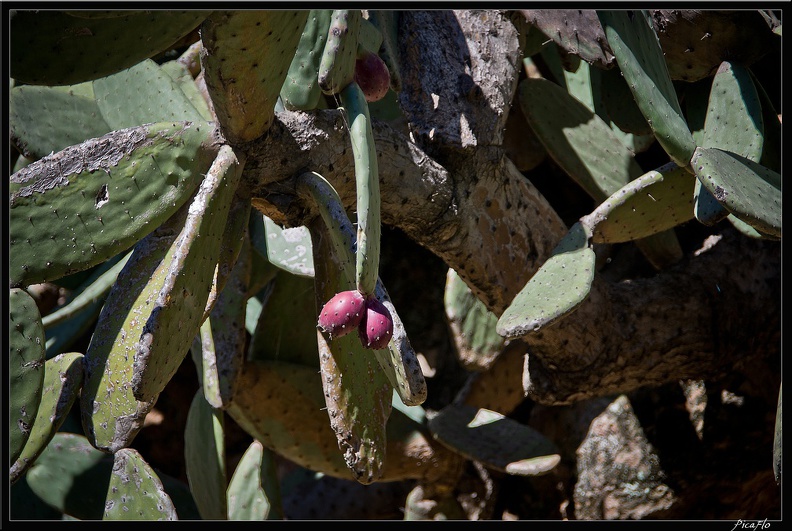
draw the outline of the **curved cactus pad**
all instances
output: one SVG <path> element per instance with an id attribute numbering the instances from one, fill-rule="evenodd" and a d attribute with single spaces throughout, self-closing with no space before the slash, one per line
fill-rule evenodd
<path id="1" fill-rule="evenodd" d="M 57 432 L 28 471 L 25 478 L 32 491 L 51 507 L 76 518 L 86 520 L 98 520 L 102 518 L 108 491 L 109 476 L 112 469 L 113 457 L 93 447 L 83 435 L 64 432 Z"/>
<path id="2" fill-rule="evenodd" d="M 570 230 L 553 251 L 552 255 L 542 266 L 515 297 L 499 319 L 497 327 L 498 333 L 507 338 L 518 337 L 539 329 L 567 315 L 581 304 L 589 294 L 595 271 L 595 255 L 588 242 L 590 234 L 579 221 Z"/>
<path id="3" fill-rule="evenodd" d="M 734 154 L 714 148 L 697 148 L 691 161 L 691 165 L 697 177 L 705 188 L 732 214 L 761 232 L 773 236 L 781 237 L 782 209 L 781 175 L 754 162 Z"/>
<path id="4" fill-rule="evenodd" d="M 18 288 L 10 289 L 9 300 L 9 355 L 8 362 L 10 389 L 9 412 L 9 430 L 10 464 L 14 463 L 28 441 L 41 399 L 44 380 L 45 335 L 39 311 L 33 298 L 25 291 Z"/>
<path id="5" fill-rule="evenodd" d="M 89 18 L 72 16 L 65 12 L 53 10 L 19 10 L 11 15 L 9 28 L 10 44 L 14 52 L 11 62 L 11 77 L 24 83 L 43 85 L 67 85 L 95 79 L 120 71 L 167 49 L 198 26 L 212 11 L 178 11 L 162 10 L 129 12 L 124 16 L 101 18 Z"/>
<path id="6" fill-rule="evenodd" d="M 279 481 L 276 473 L 276 464 L 271 451 L 267 449 L 258 441 L 254 440 L 245 452 L 236 467 L 229 483 L 227 493 L 228 519 L 232 520 L 257 521 L 271 519 L 282 519 L 282 513 Z"/>
<path id="7" fill-rule="evenodd" d="M 82 384 L 83 375 L 82 364 L 83 354 L 73 352 L 59 355 L 47 360 L 44 365 L 44 379 L 42 389 L 42 395 L 37 414 L 29 437 L 18 459 L 12 465 L 9 476 L 12 483 L 22 476 L 35 461 L 51 440 L 62 424 L 76 399 Z"/>
<path id="8" fill-rule="evenodd" d="M 93 87 L 97 104 L 102 116 L 111 129 L 116 130 L 155 122 L 176 121 L 185 121 L 202 122 L 205 118 L 194 106 L 174 80 L 153 60 L 147 59 L 136 65 L 115 74 L 94 80 Z"/>
<path id="9" fill-rule="evenodd" d="M 597 11 L 609 44 L 626 81 L 629 85 L 639 109 L 651 126 L 659 143 L 674 162 L 683 167 L 688 165 L 696 145 L 685 121 L 674 89 L 657 35 L 653 28 L 650 16 L 646 11 L 623 11 Z"/>
<path id="10" fill-rule="evenodd" d="M 115 453 L 112 472 L 108 489 L 103 520 L 178 520 L 176 510 L 169 496 L 165 491 L 161 481 L 154 471 L 135 449 L 123 448 Z"/>
<path id="11" fill-rule="evenodd" d="M 204 397 L 203 391 L 199 389 L 194 396 L 188 412 L 184 435 L 184 450 L 186 473 L 189 486 L 203 520 L 225 520 L 227 516 L 226 480 L 226 460 L 223 411 L 212 407 Z"/>
<path id="12" fill-rule="evenodd" d="M 627 184 L 602 203 L 590 214 L 582 220 L 593 232 L 593 243 L 615 243 L 635 240 L 659 233 L 688 221 L 693 217 L 692 200 L 692 193 L 696 179 L 686 170 L 671 162 L 658 169 L 649 172 Z"/>
<path id="13" fill-rule="evenodd" d="M 215 142 L 214 127 L 208 123 L 171 122 L 154 124 L 117 131 L 66 149 L 27 166 L 10 177 L 10 285 L 24 285 L 53 280 L 97 265 L 131 246 L 152 231 L 183 205 L 197 187 L 219 149 Z"/>
<path id="14" fill-rule="evenodd" d="M 78 85 L 53 87 L 26 85 L 14 87 L 9 94 L 9 118 L 10 134 L 13 141 L 24 155 L 35 160 L 91 138 L 96 138 L 111 132 L 114 128 L 107 124 L 100 112 L 94 96 L 91 82 Z"/>
<path id="15" fill-rule="evenodd" d="M 490 367 L 502 350 L 505 343 L 504 338 L 497 333 L 496 329 L 498 317 L 486 308 L 485 304 L 478 298 L 459 276 L 454 269 L 449 268 L 446 278 L 444 297 L 445 314 L 448 320 L 458 357 L 466 369 L 474 371 L 482 371 Z"/>
<path id="16" fill-rule="evenodd" d="M 523 476 L 535 476 L 550 472 L 561 460 L 559 451 L 553 443 L 540 433 L 526 425 L 521 424 L 497 412 L 464 404 L 450 404 L 428 420 L 428 427 L 434 438 L 444 445 L 468 458 L 505 473 Z"/>
<path id="17" fill-rule="evenodd" d="M 273 120 L 275 105 L 292 61 L 308 16 L 309 10 L 241 10 L 237 11 L 216 11 L 201 25 L 201 37 L 204 48 L 201 59 L 206 85 L 225 136 L 232 143 L 246 142 L 256 139 L 266 132 Z"/>
<path id="18" fill-rule="evenodd" d="M 308 110 L 316 108 L 322 94 L 318 82 L 318 70 L 327 38 L 332 14 L 332 10 L 322 9 L 316 9 L 310 11 L 298 45 L 280 93 L 281 98 L 285 107 L 291 110 Z"/>
<path id="19" fill-rule="evenodd" d="M 605 199 L 622 186 L 643 173 L 633 154 L 617 137 L 610 126 L 585 105 L 558 85 L 545 79 L 526 79 L 520 83 L 519 92 L 520 104 L 527 121 L 553 159 L 598 203 Z"/>

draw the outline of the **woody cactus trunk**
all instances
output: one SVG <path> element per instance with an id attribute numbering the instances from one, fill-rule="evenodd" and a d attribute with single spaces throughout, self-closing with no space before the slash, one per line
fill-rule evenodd
<path id="1" fill-rule="evenodd" d="M 757 518 L 775 514 L 781 476 L 781 144 L 779 11 L 432 10 L 44 11 L 10 10 L 9 319 L 11 519 L 593 519 L 730 517 L 728 512 L 703 512 L 692 478 L 669 434 L 680 426 L 657 421 L 664 410 L 688 408 L 682 422 L 704 462 L 747 450 L 717 428 L 730 422 L 729 403 L 759 412 L 750 425 L 758 435 L 740 479 L 771 502 Z M 175 444 L 182 469 L 168 475 L 161 447 Z M 715 487 L 735 480 L 723 470 L 707 470 Z M 153 426 L 168 427 L 177 440 L 152 438 Z"/>

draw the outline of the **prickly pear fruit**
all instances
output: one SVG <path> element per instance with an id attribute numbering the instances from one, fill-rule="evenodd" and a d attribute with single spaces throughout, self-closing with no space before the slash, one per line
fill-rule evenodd
<path id="1" fill-rule="evenodd" d="M 361 89 L 367 102 L 373 102 L 378 101 L 386 95 L 390 87 L 390 73 L 384 61 L 375 53 L 364 51 L 356 60 L 354 75 L 354 79 Z"/>
<path id="2" fill-rule="evenodd" d="M 366 310 L 361 321 L 360 320 L 358 331 L 361 342 L 365 348 L 377 350 L 386 348 L 393 334 L 393 321 L 389 311 L 379 300 L 374 297 L 370 297 L 365 304 Z"/>
<path id="3" fill-rule="evenodd" d="M 327 302 L 321 310 L 318 322 L 318 328 L 329 335 L 331 339 L 341 337 L 354 330 L 362 321 L 366 307 L 366 302 L 363 296 L 357 289 L 338 293 Z"/>

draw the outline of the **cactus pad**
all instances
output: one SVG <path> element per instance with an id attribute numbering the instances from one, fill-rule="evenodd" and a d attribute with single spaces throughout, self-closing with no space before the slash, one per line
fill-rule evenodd
<path id="1" fill-rule="evenodd" d="M 101 263 L 133 245 L 174 213 L 190 196 L 201 180 L 201 173 L 208 169 L 219 147 L 214 144 L 213 127 L 205 123 L 161 123 L 117 131 L 49 156 L 25 167 L 10 177 L 10 281 L 12 285 L 23 285 L 56 279 Z M 47 246 L 31 244 L 35 241 L 47 241 Z"/>
<path id="2" fill-rule="evenodd" d="M 691 163 L 695 174 L 702 184 L 727 210 L 762 233 L 777 237 L 781 237 L 782 211 L 781 175 L 745 158 L 714 148 L 697 148 Z"/>
<path id="3" fill-rule="evenodd" d="M 11 77 L 24 83 L 42 85 L 68 85 L 96 79 L 128 68 L 167 49 L 177 41 L 191 32 L 209 15 L 210 11 L 178 11 L 162 10 L 130 12 L 122 16 L 101 18 L 89 18 L 72 16 L 65 12 L 52 10 L 17 10 L 10 18 L 9 37 L 12 50 Z"/>
<path id="4" fill-rule="evenodd" d="M 30 436 L 32 427 L 41 401 L 45 376 L 44 362 L 45 356 L 45 336 L 39 311 L 33 298 L 23 289 L 15 288 L 10 290 L 9 299 L 9 356 L 8 361 L 10 392 L 8 406 L 9 410 L 9 466 L 15 462 L 22 452 Z"/>
<path id="5" fill-rule="evenodd" d="M 206 86 L 225 137 L 232 143 L 244 143 L 258 138 L 268 130 L 274 117 L 274 109 L 309 14 L 308 10 L 243 10 L 239 11 L 216 11 L 201 25 L 201 37 L 203 44 L 201 59 Z"/>
<path id="6" fill-rule="evenodd" d="M 597 12 L 620 69 L 632 92 L 636 103 L 652 129 L 659 143 L 674 162 L 683 168 L 688 165 L 696 145 L 684 119 L 663 55 L 662 49 L 652 25 L 651 19 L 646 11 L 625 11 L 601 11 Z"/>
<path id="7" fill-rule="evenodd" d="M 579 306 L 589 294 L 595 271 L 595 255 L 589 244 L 590 234 L 585 226 L 579 222 L 574 225 L 553 251 L 551 256 L 534 275 L 517 295 L 499 318 L 497 326 L 498 333 L 507 338 L 518 337 L 537 330 L 567 315 Z"/>
<path id="8" fill-rule="evenodd" d="M 508 474 L 526 476 L 536 476 L 550 472 L 561 460 L 560 452 L 555 445 L 540 433 L 526 425 L 514 421 L 495 411 L 454 403 L 444 408 L 428 420 L 428 427 L 433 436 L 444 445 L 472 460 Z"/>

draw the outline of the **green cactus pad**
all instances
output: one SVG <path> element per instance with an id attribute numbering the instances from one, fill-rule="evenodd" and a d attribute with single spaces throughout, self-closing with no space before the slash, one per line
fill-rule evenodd
<path id="1" fill-rule="evenodd" d="M 25 285 L 52 280 L 92 267 L 129 248 L 173 214 L 191 196 L 220 147 L 214 143 L 214 128 L 206 123 L 160 123 L 114 132 L 69 148 L 31 164 L 10 177 L 10 285 Z"/>
<path id="2" fill-rule="evenodd" d="M 353 475 L 347 466 L 339 449 L 337 440 L 328 420 L 322 388 L 322 377 L 315 367 L 276 361 L 257 362 L 251 361 L 245 363 L 238 377 L 237 390 L 231 403 L 226 411 L 242 429 L 265 446 L 292 461 L 304 467 L 338 477 L 353 479 Z"/>
<path id="3" fill-rule="evenodd" d="M 236 521 L 248 521 L 277 520 L 282 519 L 281 499 L 279 482 L 276 472 L 276 464 L 273 454 L 258 441 L 254 440 L 247 449 L 240 460 L 231 478 L 227 492 L 228 519 Z"/>
<path id="4" fill-rule="evenodd" d="M 91 138 L 97 138 L 113 130 L 102 117 L 93 94 L 92 84 L 88 82 L 80 85 L 57 87 L 47 87 L 28 85 L 14 87 L 9 93 L 9 121 L 11 138 L 14 143 L 26 157 L 36 160 Z"/>
<path id="5" fill-rule="evenodd" d="M 98 520 L 102 518 L 105 505 L 114 457 L 94 448 L 84 436 L 72 433 L 59 432 L 54 434 L 53 438 L 26 473 L 25 478 L 32 491 L 46 503 L 60 512 L 82 520 Z"/>
<path id="6" fill-rule="evenodd" d="M 708 148 L 716 148 L 739 155 L 755 162 L 759 162 L 762 153 L 764 132 L 762 108 L 757 91 L 747 68 L 724 61 L 720 66 L 713 80 L 707 110 L 701 147 Z"/>
<path id="7" fill-rule="evenodd" d="M 394 323 L 393 335 L 387 349 L 373 351 L 387 377 L 405 405 L 412 406 L 423 403 L 427 396 L 426 382 L 416 355 L 407 336 L 405 328 L 382 283 L 379 279 L 375 291 L 376 297 L 388 308 Z M 321 217 L 328 229 L 334 250 L 333 256 L 336 261 L 336 267 L 345 275 L 348 283 L 353 286 L 355 281 L 353 264 L 356 234 L 336 191 L 322 176 L 314 172 L 306 172 L 298 178 L 297 191 L 302 198 L 316 206 Z"/>
<path id="8" fill-rule="evenodd" d="M 356 333 L 329 340 L 317 330 L 321 377 L 329 419 L 345 461 L 359 483 L 368 484 L 380 478 L 385 458 L 386 434 L 385 426 L 391 411 L 392 386 L 371 351 L 363 347 Z M 316 218 L 309 227 L 313 242 L 316 307 L 319 308 L 336 294 L 354 288 L 349 282 L 347 273 L 340 271 L 334 258 L 329 230 L 322 220 Z"/>
<path id="9" fill-rule="evenodd" d="M 239 257 L 245 242 L 249 243 L 247 235 L 248 226 L 252 205 L 249 198 L 245 198 L 238 192 L 233 198 L 228 212 L 226 224 L 222 235 L 219 256 L 206 306 L 202 320 L 207 318 L 218 298 L 223 291 Z"/>
<path id="10" fill-rule="evenodd" d="M 781 133 L 781 119 L 768 95 L 762 85 L 751 71 L 751 77 L 758 94 L 761 103 L 764 129 L 763 150 L 760 162 L 763 166 L 777 172 L 781 171 L 782 146 Z"/>
<path id="11" fill-rule="evenodd" d="M 483 302 L 479 299 L 475 295 L 454 270 L 450 268 L 447 273 L 444 297 L 445 312 L 452 332 L 452 336 L 460 362 L 467 370 L 482 371 L 489 368 L 503 349 L 505 341 L 496 331 L 498 317 L 487 309 Z"/>
<path id="12" fill-rule="evenodd" d="M 274 117 L 275 105 L 292 61 L 309 14 L 309 10 L 241 10 L 241 11 L 216 11 L 201 25 L 201 37 L 204 49 L 200 55 L 207 89 L 211 97 L 217 117 L 226 138 L 232 143 L 242 143 L 256 139 L 268 130 Z"/>
<path id="13" fill-rule="evenodd" d="M 253 360 L 276 360 L 318 367 L 318 353 L 316 337 L 316 327 L 317 305 L 314 290 L 314 280 L 283 272 L 279 272 L 274 280 L 272 288 L 265 302 L 249 345 L 247 358 Z"/>
<path id="14" fill-rule="evenodd" d="M 61 426 L 76 399 L 82 384 L 83 373 L 82 362 L 83 354 L 73 352 L 59 355 L 46 361 L 44 365 L 44 376 L 41 399 L 33 426 L 23 449 L 10 469 L 9 478 L 12 483 L 21 477 L 37 459 L 47 446 Z"/>
<path id="15" fill-rule="evenodd" d="M 596 70 L 600 80 L 600 92 L 602 104 L 607 111 L 609 117 L 620 130 L 637 135 L 646 135 L 651 134 L 652 130 L 636 103 L 633 95 L 621 72 L 618 68 L 612 68 L 608 70 Z"/>
<path id="16" fill-rule="evenodd" d="M 380 195 L 378 166 L 376 150 L 367 103 L 362 91 L 357 83 L 351 82 L 340 93 L 341 103 L 344 109 L 348 124 L 355 164 L 357 224 L 356 265 L 356 287 L 365 296 L 373 293 L 377 282 L 379 265 L 381 224 L 380 219 Z"/>
<path id="17" fill-rule="evenodd" d="M 104 302 L 118 275 L 131 253 L 130 251 L 121 260 L 120 264 L 116 257 L 96 268 L 98 275 L 93 274 L 81 285 L 74 292 L 74 297 L 69 303 L 43 318 L 42 322 L 45 328 L 47 339 L 46 345 L 48 358 L 68 349 L 92 327 L 99 315 Z"/>
<path id="18" fill-rule="evenodd" d="M 643 173 L 632 153 L 615 135 L 609 126 L 591 110 L 556 84 L 544 79 L 526 79 L 520 83 L 519 90 L 520 105 L 527 120 L 550 155 L 598 204 L 626 183 Z"/>
<path id="19" fill-rule="evenodd" d="M 143 324 L 138 313 L 148 306 L 146 302 L 156 299 L 161 284 L 162 271 L 167 265 L 167 254 L 186 218 L 188 205 L 185 205 L 175 216 L 136 245 L 127 264 L 120 272 L 116 283 L 107 297 L 85 355 L 84 364 L 85 370 L 84 383 L 80 404 L 83 428 L 91 443 L 97 448 L 110 453 L 129 445 L 142 427 L 143 420 L 154 404 L 154 400 L 138 403 L 132 389 L 134 347 L 139 339 Z"/>
<path id="20" fill-rule="evenodd" d="M 170 497 L 165 491 L 161 481 L 149 464 L 143 459 L 137 450 L 130 448 L 123 448 L 115 452 L 112 472 L 108 488 L 103 520 L 178 520 L 176 510 Z"/>
<path id="21" fill-rule="evenodd" d="M 358 37 L 362 14 L 360 10 L 333 10 L 327 38 L 320 62 L 318 74 L 318 81 L 320 89 L 326 94 L 339 94 L 353 79 L 358 47 Z"/>
<path id="22" fill-rule="evenodd" d="M 13 464 L 20 455 L 28 440 L 42 397 L 45 374 L 44 366 L 45 360 L 45 335 L 39 311 L 33 298 L 23 289 L 15 288 L 10 290 L 9 297 L 9 356 L 8 361 L 10 392 L 8 405 L 9 411 L 9 466 Z"/>
<path id="23" fill-rule="evenodd" d="M 696 181 L 693 194 L 693 212 L 696 219 L 701 223 L 708 226 L 713 226 L 729 216 L 729 211 L 704 187 L 700 181 Z"/>
<path id="24" fill-rule="evenodd" d="M 246 237 L 240 255 L 232 271 L 226 286 L 220 294 L 209 316 L 201 326 L 197 349 L 194 342 L 194 358 L 206 400 L 212 407 L 225 409 L 232 398 L 237 374 L 242 364 L 245 355 L 246 335 L 245 324 L 247 300 L 246 291 L 250 277 L 251 262 L 249 241 Z"/>
<path id="25" fill-rule="evenodd" d="M 112 75 L 92 81 L 97 104 L 103 118 L 113 130 L 128 128 L 150 123 L 172 121 L 182 121 L 201 122 L 206 119 L 193 105 L 177 84 L 154 61 L 147 59 L 132 67 Z"/>
<path id="26" fill-rule="evenodd" d="M 213 120 L 212 112 L 206 100 L 200 91 L 189 69 L 181 60 L 177 59 L 159 65 L 162 72 L 168 75 L 176 84 L 195 110 L 199 113 L 203 120 L 209 121 Z"/>
<path id="27" fill-rule="evenodd" d="M 375 25 L 366 17 L 362 17 L 360 23 L 358 38 L 358 46 L 359 44 L 358 54 L 361 54 L 361 48 L 371 53 L 378 54 L 379 51 L 383 43 L 383 35 L 379 27 Z"/>
<path id="28" fill-rule="evenodd" d="M 723 61 L 712 81 L 700 146 L 706 148 L 717 148 L 746 158 L 757 163 L 762 156 L 764 131 L 762 109 L 757 92 L 749 72 L 746 68 Z M 705 225 L 713 225 L 729 216 L 729 211 L 703 186 L 702 182 L 697 180 L 694 195 L 695 206 L 694 210 L 696 218 Z"/>
<path id="29" fill-rule="evenodd" d="M 646 11 L 624 11 L 597 11 L 609 44 L 615 56 L 620 69 L 633 94 L 634 99 L 658 141 L 672 160 L 682 167 L 687 167 L 696 145 L 684 119 L 663 55 L 657 35 L 652 26 L 651 18 Z"/>
<path id="30" fill-rule="evenodd" d="M 581 220 L 592 230 L 594 243 L 615 243 L 636 240 L 670 229 L 692 219 L 692 191 L 696 178 L 684 169 L 671 162 L 661 167 L 647 173 L 625 185 L 602 203 L 590 214 Z"/>
<path id="31" fill-rule="evenodd" d="M 138 400 L 147 401 L 157 396 L 175 373 L 200 326 L 220 252 L 221 238 L 242 171 L 242 167 L 230 146 L 223 146 L 207 174 L 190 206 L 185 224 L 170 251 L 165 266 L 161 271 L 159 292 L 151 308 L 145 313 L 147 320 L 135 340 L 139 342 L 134 349 L 134 374 L 132 382 L 135 396 Z"/>
<path id="32" fill-rule="evenodd" d="M 226 520 L 227 514 L 226 489 L 227 485 L 223 411 L 214 408 L 205 400 L 203 392 L 199 389 L 194 396 L 187 417 L 184 436 L 184 453 L 187 479 L 201 516 L 205 520 Z"/>
<path id="33" fill-rule="evenodd" d="M 310 11 L 297 48 L 280 92 L 284 107 L 290 110 L 309 110 L 317 108 L 322 93 L 318 83 L 318 73 L 323 51 L 327 40 L 333 10 L 321 9 L 316 9 Z"/>
<path id="34" fill-rule="evenodd" d="M 707 190 L 730 212 L 762 233 L 777 237 L 781 237 L 782 210 L 781 175 L 745 158 L 714 148 L 697 148 L 691 163 L 696 176 Z"/>
<path id="35" fill-rule="evenodd" d="M 100 265 L 91 274 L 78 288 L 73 291 L 69 302 L 43 317 L 42 322 L 44 329 L 48 330 L 55 325 L 71 319 L 88 307 L 103 300 L 115 282 L 118 274 L 125 265 L 131 255 L 131 251 L 122 256 L 120 254 Z"/>
<path id="36" fill-rule="evenodd" d="M 551 256 L 533 276 L 512 301 L 498 320 L 497 333 L 508 338 L 520 337 L 550 324 L 567 315 L 579 306 L 589 294 L 595 271 L 595 255 L 588 243 L 591 235 L 582 223 L 578 222 L 570 228 L 569 232 L 554 249 Z"/>
<path id="37" fill-rule="evenodd" d="M 525 476 L 537 476 L 550 472 L 561 460 L 560 452 L 554 444 L 540 433 L 528 426 L 512 420 L 497 412 L 460 403 L 454 403 L 444 408 L 428 420 L 428 427 L 435 439 L 456 452 L 470 459 L 507 474 Z"/>
<path id="38" fill-rule="evenodd" d="M 268 217 L 263 216 L 266 251 L 267 257 L 272 264 L 290 273 L 304 277 L 313 278 L 314 274 L 311 239 L 307 228 L 303 226 L 283 229 Z"/>
<path id="39" fill-rule="evenodd" d="M 130 13 L 124 16 L 105 18 L 77 18 L 62 11 L 48 10 L 18 10 L 11 15 L 9 29 L 10 45 L 14 52 L 11 59 L 11 77 L 20 82 L 37 85 L 68 85 L 92 80 L 118 72 L 167 49 L 198 26 L 212 12 L 208 11 L 178 11 L 160 10 Z"/>

